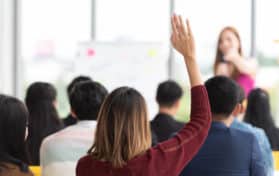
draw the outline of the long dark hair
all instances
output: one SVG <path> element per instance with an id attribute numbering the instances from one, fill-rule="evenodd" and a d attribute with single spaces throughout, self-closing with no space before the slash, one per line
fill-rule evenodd
<path id="1" fill-rule="evenodd" d="M 279 150 L 279 132 L 278 128 L 276 128 L 273 118 L 272 118 L 270 105 L 269 96 L 267 92 L 259 88 L 258 88 L 251 91 L 248 97 L 248 102 L 247 109 L 245 114 L 244 121 L 248 122 L 257 127 L 262 128 L 265 132 L 270 142 L 271 146 L 273 150 Z"/>
<path id="2" fill-rule="evenodd" d="M 30 114 L 29 129 L 29 135 L 27 140 L 32 164 L 37 166 L 39 163 L 39 151 L 42 140 L 47 136 L 61 129 L 62 128 L 62 124 L 60 120 L 56 109 L 54 103 L 56 100 L 56 92 L 55 88 L 51 84 L 42 82 L 33 83 L 28 89 L 25 101 Z"/>
<path id="3" fill-rule="evenodd" d="M 22 102 L 15 98 L 3 95 L 0 95 L 0 174 L 4 170 L 9 168 L 6 164 L 13 164 L 18 166 L 22 172 L 28 172 L 28 157 L 26 144 L 25 140 L 26 130 L 26 126 L 28 122 L 28 112 L 26 106 Z"/>

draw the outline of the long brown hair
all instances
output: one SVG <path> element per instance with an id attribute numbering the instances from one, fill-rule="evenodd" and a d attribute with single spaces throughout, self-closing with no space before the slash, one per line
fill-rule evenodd
<path id="1" fill-rule="evenodd" d="M 218 64 L 222 62 L 223 53 L 222 52 L 219 47 L 221 42 L 221 38 L 223 34 L 225 31 L 229 31 L 233 33 L 235 35 L 239 42 L 239 46 L 238 51 L 241 56 L 243 56 L 243 52 L 242 48 L 241 39 L 239 33 L 235 28 L 231 26 L 226 26 L 228 27 L 223 28 L 219 35 L 218 40 L 217 46 L 215 59 L 214 66 L 214 73 L 216 76 L 216 72 Z M 232 76 L 233 80 L 234 79 L 240 74 L 238 70 L 236 69 L 234 69 Z"/>
<path id="2" fill-rule="evenodd" d="M 142 154 L 148 150 L 151 146 L 151 135 L 149 123 L 147 115 L 147 111 L 146 104 L 144 99 L 139 92 L 132 88 L 126 87 L 120 87 L 112 92 L 105 100 L 100 110 L 98 117 L 98 122 L 96 131 L 95 136 L 95 140 L 92 147 L 88 152 L 94 159 L 102 161 L 107 161 L 111 163 L 114 168 L 119 168 L 124 166 L 126 162 L 138 155 Z"/>

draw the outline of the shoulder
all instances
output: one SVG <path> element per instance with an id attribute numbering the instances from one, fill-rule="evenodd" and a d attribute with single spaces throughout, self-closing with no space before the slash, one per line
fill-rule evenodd
<path id="1" fill-rule="evenodd" d="M 6 176 L 33 176 L 32 172 L 29 170 L 25 172 L 21 171 L 19 167 L 19 166 L 9 163 L 4 163 L 4 166 L 7 168 L 3 169 L 1 167 L 1 171 L 0 176 L 3 176 L 1 175 Z"/>
<path id="2" fill-rule="evenodd" d="M 252 131 L 248 130 L 244 130 L 235 128 L 230 128 L 230 131 L 233 136 L 238 137 L 238 139 L 248 141 L 249 139 L 249 141 L 254 139 L 254 133 L 253 135 Z"/>
<path id="3" fill-rule="evenodd" d="M 83 157 L 79 159 L 78 164 L 78 166 L 85 166 L 85 167 L 89 165 L 93 162 L 93 159 L 91 155 L 85 155 L 87 156 L 83 156 Z"/>

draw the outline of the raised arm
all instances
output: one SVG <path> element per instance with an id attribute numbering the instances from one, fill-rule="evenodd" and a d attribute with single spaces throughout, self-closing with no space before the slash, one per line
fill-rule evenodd
<path id="1" fill-rule="evenodd" d="M 190 81 L 191 88 L 198 85 L 202 85 L 203 83 L 200 71 L 197 64 L 196 60 L 195 45 L 193 36 L 190 25 L 188 20 L 186 21 L 187 25 L 187 29 L 185 26 L 181 16 L 177 16 L 175 14 L 172 18 L 172 26 L 173 32 L 171 37 L 171 41 L 174 47 L 177 51 L 183 55 L 187 70 Z"/>
<path id="2" fill-rule="evenodd" d="M 194 43 L 192 34 L 188 20 L 187 22 L 187 29 L 184 24 L 181 17 L 175 15 L 172 19 L 172 23 L 173 33 L 171 39 L 174 46 L 184 57 L 185 63 L 187 68 L 191 86 L 191 109 L 190 122 L 186 124 L 182 130 L 180 130 L 178 134 L 172 138 L 162 143 L 160 143 L 154 148 L 150 149 L 151 160 L 151 164 L 155 171 L 159 171 L 155 174 L 160 175 L 179 175 L 181 171 L 189 161 L 193 158 L 200 148 L 204 142 L 207 136 L 211 121 L 211 115 L 209 102 L 207 93 L 206 88 L 201 84 L 203 84 L 200 71 L 196 62 Z"/>

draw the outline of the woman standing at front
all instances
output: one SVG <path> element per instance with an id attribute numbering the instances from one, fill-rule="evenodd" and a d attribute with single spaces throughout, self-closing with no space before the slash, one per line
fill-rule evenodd
<path id="1" fill-rule="evenodd" d="M 236 29 L 232 27 L 225 27 L 221 32 L 218 39 L 217 49 L 216 54 L 214 66 L 214 75 L 222 75 L 227 76 L 231 78 L 237 82 L 243 89 L 245 93 L 246 97 L 247 97 L 249 93 L 254 87 L 257 68 L 257 62 L 253 59 L 245 59 L 243 55 L 243 51 L 241 43 L 240 35 Z"/>
<path id="2" fill-rule="evenodd" d="M 211 121 L 211 114 L 207 92 L 203 84 L 200 71 L 197 65 L 193 38 L 188 21 L 187 23 L 187 30 L 184 24 L 181 17 L 174 15 L 172 19 L 172 27 L 173 31 L 171 39 L 174 46 L 184 57 L 185 62 L 190 80 L 192 101 L 191 108 L 191 120 L 176 136 L 164 142 L 159 144 L 155 147 L 151 148 L 151 135 L 147 113 L 146 105 L 144 99 L 139 92 L 132 88 L 126 87 L 122 87 L 115 90 L 106 98 L 99 113 L 97 127 L 95 137 L 95 141 L 87 156 L 80 159 L 76 169 L 77 176 L 140 176 L 177 176 L 185 166 L 196 154 L 207 136 Z"/>

